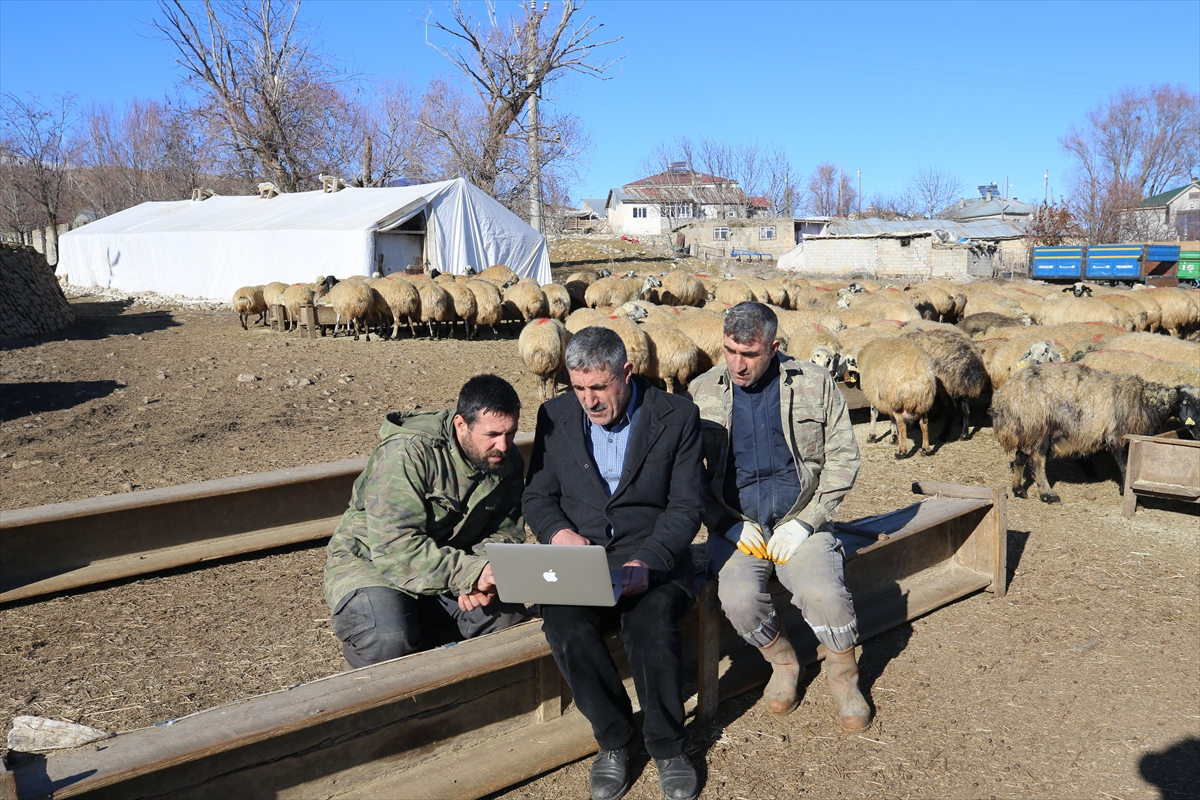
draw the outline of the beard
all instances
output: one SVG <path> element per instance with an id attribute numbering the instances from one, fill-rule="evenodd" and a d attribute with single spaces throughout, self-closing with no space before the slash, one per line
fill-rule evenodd
<path id="1" fill-rule="evenodd" d="M 477 451 L 469 441 L 461 441 L 460 444 L 464 457 L 473 468 L 480 472 L 493 473 L 497 472 L 504 463 L 504 453 L 497 449 L 493 449 L 483 452 Z M 491 458 L 499 458 L 498 462 L 492 463 Z"/>

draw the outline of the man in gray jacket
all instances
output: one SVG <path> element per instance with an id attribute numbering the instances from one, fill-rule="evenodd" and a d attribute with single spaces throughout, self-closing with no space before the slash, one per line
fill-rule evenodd
<path id="1" fill-rule="evenodd" d="M 774 671 L 764 693 L 769 712 L 787 714 L 795 708 L 800 665 L 766 589 L 773 572 L 785 586 L 826 651 L 825 669 L 842 727 L 847 731 L 863 730 L 870 722 L 870 711 L 859 689 L 854 649 L 858 628 L 851 597 L 843 582 L 843 550 L 827 526 L 857 476 L 860 459 L 845 400 L 825 369 L 778 353 L 777 320 L 772 310 L 759 303 L 740 303 L 725 313 L 724 346 L 726 361 L 692 383 L 690 390 L 701 414 L 707 466 L 706 515 L 709 574 L 719 576 L 718 596 L 733 627 L 771 663 Z"/>

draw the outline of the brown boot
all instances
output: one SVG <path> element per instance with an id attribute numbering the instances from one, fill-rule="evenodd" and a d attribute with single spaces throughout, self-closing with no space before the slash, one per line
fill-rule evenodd
<path id="1" fill-rule="evenodd" d="M 826 647 L 825 670 L 842 729 L 847 732 L 855 732 L 865 730 L 871 722 L 871 712 L 859 688 L 858 681 L 859 675 L 853 646 L 842 651 L 834 651 Z"/>
<path id="2" fill-rule="evenodd" d="M 769 645 L 759 648 L 763 656 L 772 666 L 772 675 L 765 688 L 764 693 L 769 713 L 787 715 L 797 707 L 796 691 L 801 669 L 793 647 L 782 630 Z"/>

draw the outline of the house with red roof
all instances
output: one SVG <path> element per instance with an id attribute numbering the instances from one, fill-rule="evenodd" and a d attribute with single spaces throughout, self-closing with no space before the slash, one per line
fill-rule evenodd
<path id="1" fill-rule="evenodd" d="M 675 162 L 661 172 L 610 190 L 605 205 L 610 228 L 614 234 L 635 236 L 671 233 L 697 221 L 746 218 L 767 215 L 770 205 L 766 197 L 749 197 L 733 179 L 695 171 L 680 162 Z"/>

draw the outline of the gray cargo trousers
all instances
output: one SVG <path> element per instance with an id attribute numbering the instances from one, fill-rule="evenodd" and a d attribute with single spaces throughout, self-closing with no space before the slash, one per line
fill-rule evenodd
<path id="1" fill-rule="evenodd" d="M 841 651 L 853 646 L 857 639 L 857 623 L 851 596 L 845 586 L 843 577 L 844 559 L 840 542 L 828 531 L 818 531 L 807 538 L 788 562 L 781 565 L 743 553 L 724 537 L 709 535 L 707 546 L 709 579 L 718 579 L 718 596 L 724 612 L 737 632 L 748 642 L 757 647 L 769 645 L 779 633 L 781 625 L 767 587 L 771 575 L 775 574 L 792 595 L 794 603 L 820 642 L 830 649 Z"/>

